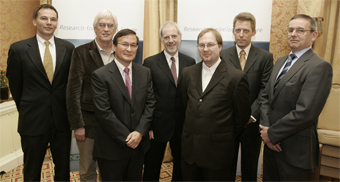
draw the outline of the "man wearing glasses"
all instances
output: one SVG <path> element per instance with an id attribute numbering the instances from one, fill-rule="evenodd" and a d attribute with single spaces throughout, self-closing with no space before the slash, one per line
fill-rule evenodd
<path id="1" fill-rule="evenodd" d="M 322 110 L 329 94 L 332 82 L 332 68 L 331 64 L 318 56 L 314 53 L 311 47 L 318 34 L 316 21 L 308 15 L 298 14 L 291 18 L 287 28 L 288 44 L 291 49 L 290 54 L 278 59 L 273 69 L 271 76 L 265 89 L 261 97 L 261 136 L 265 145 L 264 149 L 263 172 L 263 181 L 311 181 L 313 176 L 314 168 L 318 163 L 319 153 L 319 145 L 317 131 L 318 117 Z"/>
<path id="2" fill-rule="evenodd" d="M 115 60 L 105 66 L 98 69 L 92 73 L 92 79 L 93 99 L 95 107 L 95 112 L 99 122 L 98 129 L 94 144 L 93 155 L 97 157 L 101 177 L 103 181 L 141 181 L 144 158 L 144 155 L 150 146 L 150 141 L 148 136 L 155 104 L 153 92 L 151 73 L 149 69 L 136 63 L 132 63 L 136 55 L 138 46 L 138 38 L 133 30 L 127 29 L 121 29 L 115 36 L 113 40 L 113 49 L 115 53 Z"/>
<path id="3" fill-rule="evenodd" d="M 79 163 L 79 172 L 81 181 L 97 181 L 96 162 L 92 154 L 95 136 L 97 129 L 98 122 L 94 112 L 94 108 L 91 81 L 91 73 L 95 70 L 111 62 L 114 58 L 112 40 L 117 28 L 118 24 L 116 16 L 110 10 L 101 10 L 96 16 L 94 20 L 93 25 L 96 36 L 94 40 L 86 44 L 80 46 L 75 49 L 72 56 L 69 77 L 66 95 L 68 116 L 69 122 L 76 138 L 80 156 Z"/>
<path id="4" fill-rule="evenodd" d="M 248 83 L 245 73 L 228 64 L 220 58 L 220 54 L 223 44 L 222 38 L 219 32 L 211 28 L 207 28 L 200 32 L 197 40 L 199 52 L 202 62 L 190 67 L 184 68 L 183 72 L 182 89 L 183 97 L 186 108 L 186 117 L 184 122 L 182 138 L 182 171 L 184 181 L 235 181 L 235 176 L 231 174 L 232 163 L 234 152 L 234 143 L 235 139 L 243 129 L 249 119 L 250 113 L 250 107 Z"/>

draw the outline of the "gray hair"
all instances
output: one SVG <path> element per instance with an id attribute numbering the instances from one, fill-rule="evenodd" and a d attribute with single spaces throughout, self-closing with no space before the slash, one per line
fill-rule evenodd
<path id="1" fill-rule="evenodd" d="M 169 26 L 175 26 L 179 35 L 181 36 L 182 35 L 178 26 L 177 23 L 171 21 L 167 21 L 161 25 L 159 32 L 160 37 L 162 40 L 162 31 L 164 27 Z"/>
<path id="2" fill-rule="evenodd" d="M 118 21 L 116 15 L 114 14 L 109 10 L 103 10 L 99 12 L 96 16 L 93 23 L 93 27 L 96 27 L 99 20 L 100 19 L 107 17 L 112 17 L 114 20 L 114 25 L 117 30 L 118 25 Z"/>
<path id="3" fill-rule="evenodd" d="M 317 24 L 315 20 L 313 20 L 315 19 L 309 16 L 310 15 L 302 14 L 298 14 L 294 16 L 293 16 L 290 21 L 294 20 L 295 19 L 301 18 L 309 21 L 310 23 L 310 27 L 312 32 L 315 31 L 317 31 Z"/>

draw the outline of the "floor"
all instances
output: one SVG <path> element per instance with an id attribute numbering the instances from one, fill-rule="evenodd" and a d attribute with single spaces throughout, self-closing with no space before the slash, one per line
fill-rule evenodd
<path id="1" fill-rule="evenodd" d="M 41 177 L 41 181 L 44 182 L 49 182 L 53 181 L 53 176 L 54 172 L 53 167 L 53 163 L 51 159 L 50 151 L 48 150 L 46 154 L 42 169 Z M 0 176 L 0 181 L 3 182 L 22 182 L 23 180 L 23 165 L 21 165 L 16 168 Z M 172 167 L 173 167 L 172 162 L 168 162 L 162 164 L 161 172 L 159 181 L 163 182 L 167 181 L 171 181 Z M 73 182 L 79 182 L 79 173 L 77 172 L 70 172 L 70 181 Z M 235 181 L 241 181 L 241 176 L 237 176 Z M 261 176 L 260 178 L 259 176 L 258 181 L 262 182 L 262 180 Z M 99 180 L 99 175 L 98 178 Z"/>

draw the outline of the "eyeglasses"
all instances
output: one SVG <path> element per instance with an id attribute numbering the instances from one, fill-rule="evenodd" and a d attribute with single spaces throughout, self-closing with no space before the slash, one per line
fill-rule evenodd
<path id="1" fill-rule="evenodd" d="M 306 30 L 302 28 L 288 28 L 287 30 L 287 34 L 290 35 L 292 35 L 295 29 L 296 34 L 302 36 L 300 35 L 304 35 L 306 31 L 309 31 L 314 32 L 314 30 Z"/>
<path id="2" fill-rule="evenodd" d="M 98 25 L 99 27 L 104 29 L 105 27 L 106 29 L 106 25 L 109 29 L 112 29 L 114 26 L 114 24 L 113 24 L 99 23 Z"/>
<path id="3" fill-rule="evenodd" d="M 199 44 L 197 47 L 200 49 L 204 49 L 206 47 L 209 49 L 213 48 L 213 47 L 218 44 L 214 43 L 209 43 L 207 44 Z"/>
<path id="4" fill-rule="evenodd" d="M 138 47 L 138 45 L 136 44 L 120 43 L 117 44 L 119 44 L 126 49 L 129 49 L 127 48 L 131 47 L 131 49 L 137 49 Z"/>

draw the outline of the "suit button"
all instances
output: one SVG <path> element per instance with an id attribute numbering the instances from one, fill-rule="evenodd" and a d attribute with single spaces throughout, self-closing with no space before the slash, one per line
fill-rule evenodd
<path id="1" fill-rule="evenodd" d="M 198 136 L 198 132 L 195 132 L 195 136 Z"/>
<path id="2" fill-rule="evenodd" d="M 199 98 L 199 102 L 202 102 L 204 100 L 200 99 Z"/>

